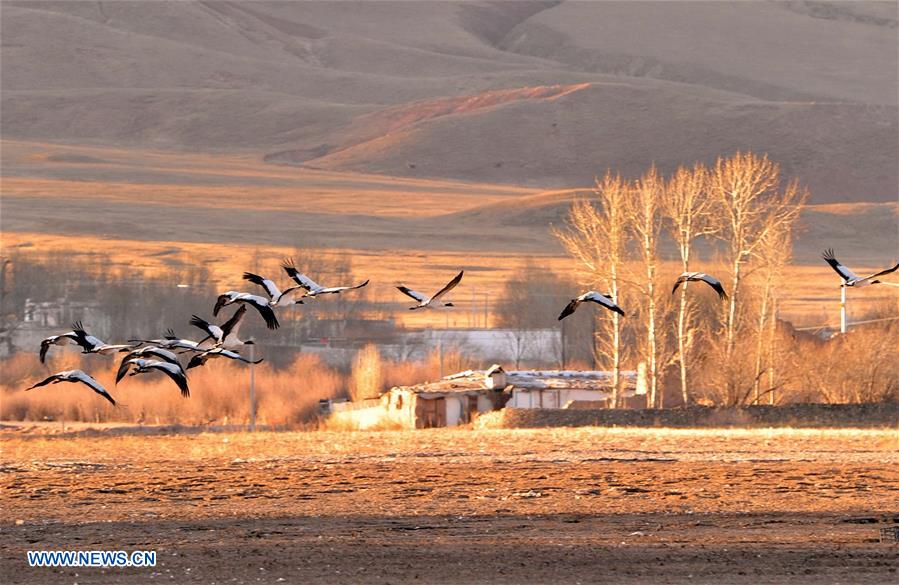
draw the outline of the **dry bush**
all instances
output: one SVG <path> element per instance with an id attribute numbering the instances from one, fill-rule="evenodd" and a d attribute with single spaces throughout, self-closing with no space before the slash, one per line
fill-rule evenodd
<path id="1" fill-rule="evenodd" d="M 894 321 L 874 326 L 859 326 L 843 335 L 838 335 L 826 341 L 810 337 L 797 342 L 797 352 L 800 357 L 791 373 L 792 387 L 795 392 L 813 393 L 817 401 L 832 403 L 899 402 L 899 346 L 896 342 L 899 337 L 899 323 Z"/>
<path id="2" fill-rule="evenodd" d="M 352 365 L 352 374 L 349 387 L 350 398 L 354 401 L 358 401 L 376 397 L 382 392 L 384 379 L 383 369 L 383 361 L 376 345 L 369 343 L 356 355 Z"/>
<path id="3" fill-rule="evenodd" d="M 390 388 L 397 386 L 407 386 L 423 382 L 432 381 L 439 377 L 439 372 L 434 372 L 426 360 L 406 360 L 397 362 L 389 362 L 385 367 L 385 387 Z"/>
<path id="4" fill-rule="evenodd" d="M 411 361 L 389 362 L 384 366 L 385 380 L 385 387 L 406 386 L 426 382 L 435 381 L 440 378 L 440 350 L 434 349 L 422 360 Z M 470 364 L 460 352 L 454 349 L 444 349 L 443 354 L 443 369 L 444 375 L 454 374 L 476 366 Z"/>
<path id="5" fill-rule="evenodd" d="M 114 382 L 118 361 L 66 352 L 55 358 L 51 367 L 32 377 L 29 361 L 37 362 L 32 354 L 18 354 L 2 362 L 4 374 L 0 418 L 7 420 L 53 420 L 60 419 L 99 422 L 115 421 L 161 424 L 243 424 L 249 420 L 249 372 L 246 365 L 213 360 L 205 366 L 189 370 L 190 398 L 182 398 L 175 384 L 160 372 L 124 378 L 116 387 Z M 266 425 L 292 425 L 308 421 L 314 416 L 319 399 L 334 397 L 342 389 L 343 380 L 340 374 L 324 365 L 317 356 L 301 355 L 287 369 L 275 370 L 264 364 L 254 366 L 258 423 Z M 118 405 L 114 407 L 82 385 L 69 383 L 56 384 L 25 392 L 24 388 L 54 372 L 79 366 L 97 379 L 117 400 Z"/>

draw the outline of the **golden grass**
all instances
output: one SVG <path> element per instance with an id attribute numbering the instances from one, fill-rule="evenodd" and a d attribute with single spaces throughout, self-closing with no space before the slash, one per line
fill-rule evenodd
<path id="1" fill-rule="evenodd" d="M 249 365 L 212 359 L 205 366 L 188 370 L 191 398 L 182 398 L 176 385 L 162 373 L 127 376 L 116 386 L 114 379 L 122 353 L 116 358 L 80 354 L 73 350 L 50 351 L 47 365 L 41 365 L 33 352 L 19 352 L 0 361 L 0 420 L 114 422 L 157 424 L 217 425 L 246 424 L 249 420 Z M 433 351 L 423 360 L 397 362 L 380 358 L 376 346 L 369 346 L 369 350 L 360 354 L 357 367 L 347 376 L 323 364 L 317 355 L 300 354 L 286 367 L 276 369 L 265 363 L 254 366 L 257 424 L 292 427 L 312 422 L 316 417 L 319 399 L 351 396 L 355 388 L 363 392 L 355 398 L 373 397 L 393 386 L 408 385 L 440 378 L 440 353 Z M 80 368 L 98 380 L 117 401 L 115 407 L 80 384 L 61 383 L 27 391 L 23 390 L 57 371 Z M 457 351 L 445 350 L 444 355 L 444 373 L 466 370 L 470 365 Z"/>
<path id="2" fill-rule="evenodd" d="M 366 291 L 370 299 L 395 303 L 395 317 L 406 327 L 455 327 L 484 326 L 485 301 L 489 318 L 491 299 L 500 293 L 504 284 L 521 266 L 523 256 L 503 254 L 489 254 L 477 255 L 459 252 L 413 252 L 401 250 L 372 251 L 356 249 L 324 249 L 314 251 L 319 255 L 349 258 L 356 279 L 369 278 L 371 282 Z M 142 271 L 149 276 L 161 276 L 171 272 L 171 265 L 201 265 L 208 269 L 211 278 L 221 289 L 250 290 L 252 286 L 241 279 L 242 272 L 249 270 L 264 274 L 282 283 L 288 282 L 279 265 L 281 260 L 296 253 L 296 248 L 285 246 L 248 246 L 241 244 L 226 244 L 110 239 L 103 239 L 104 255 L 108 255 L 110 268 L 133 269 Z M 29 232 L 4 232 L 3 248 L 37 255 L 95 249 L 97 239 L 92 236 L 70 236 Z M 463 285 L 450 296 L 458 309 L 409 311 L 414 302 L 396 290 L 395 286 L 403 284 L 427 294 L 435 293 L 460 269 L 466 269 Z M 570 259 L 559 256 L 543 256 L 535 261 L 557 271 L 569 271 L 572 266 Z"/>
<path id="3" fill-rule="evenodd" d="M 474 206 L 538 191 L 531 188 L 503 185 L 473 184 L 460 181 L 398 178 L 362 173 L 325 171 L 269 164 L 260 160 L 258 153 L 210 155 L 130 149 L 103 148 L 6 140 L 1 143 L 5 168 L 21 169 L 16 175 L 3 177 L 3 191 L 5 196 L 71 199 L 128 203 L 148 199 L 159 205 L 206 208 L 257 209 L 260 203 L 272 210 L 296 210 L 300 201 L 304 212 L 342 214 L 348 211 L 366 215 L 407 217 L 432 215 L 464 210 Z M 82 162 L 69 162 L 72 157 L 81 157 Z M 253 196 L 247 197 L 248 190 L 252 190 Z"/>
<path id="4" fill-rule="evenodd" d="M 154 373 L 125 378 L 116 386 L 114 381 L 119 360 L 66 352 L 50 358 L 48 367 L 40 366 L 33 354 L 17 354 L 3 361 L 2 403 L 0 407 L 0 420 L 59 420 L 144 422 L 150 424 L 245 424 L 249 419 L 249 366 L 213 360 L 202 367 L 188 371 L 191 398 L 182 398 L 176 385 L 162 373 Z M 265 363 L 255 366 L 257 424 L 292 426 L 310 421 L 315 415 L 319 399 L 335 397 L 345 386 L 343 376 L 321 363 L 317 356 L 300 355 L 284 370 L 274 370 Z M 98 380 L 119 403 L 114 407 L 83 385 L 66 383 L 47 386 L 28 391 L 24 389 L 54 372 L 79 367 Z"/>
<path id="5" fill-rule="evenodd" d="M 558 273 L 572 273 L 578 268 L 569 257 L 552 255 L 476 254 L 456 252 L 414 252 L 399 250 L 374 251 L 355 249 L 323 249 L 315 252 L 323 255 L 346 256 L 351 262 L 355 278 L 371 278 L 367 293 L 375 300 L 395 303 L 395 317 L 406 327 L 483 327 L 485 302 L 489 325 L 493 325 L 491 303 L 501 292 L 506 280 L 514 276 L 525 261 L 534 262 Z M 295 253 L 295 248 L 283 246 L 247 246 L 240 244 L 225 244 L 107 239 L 104 248 L 113 267 L 138 269 L 157 276 L 169 272 L 172 264 L 204 265 L 222 289 L 235 288 L 242 290 L 247 284 L 240 275 L 249 268 L 281 279 L 280 260 Z M 779 307 L 779 316 L 799 327 L 839 323 L 839 279 L 824 262 L 819 265 L 792 265 L 787 269 L 790 276 L 783 289 Z M 97 244 L 93 236 L 70 236 L 25 232 L 5 232 L 2 247 L 43 254 L 91 249 Z M 393 288 L 402 283 L 424 293 L 436 292 L 456 270 L 465 268 L 464 284 L 451 294 L 457 310 L 409 311 L 412 302 Z M 899 287 L 881 286 L 849 291 L 850 320 L 885 301 L 899 299 Z M 667 261 L 662 268 L 674 274 L 678 269 L 677 263 Z M 852 267 L 860 274 L 877 267 Z"/>

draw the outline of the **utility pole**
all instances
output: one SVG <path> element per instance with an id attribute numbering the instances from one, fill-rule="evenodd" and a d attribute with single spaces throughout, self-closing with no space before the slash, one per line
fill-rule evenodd
<path id="1" fill-rule="evenodd" d="M 249 365 L 250 375 L 249 390 L 250 431 L 254 433 L 256 426 L 256 417 L 255 394 L 255 383 L 254 370 L 255 364 L 253 363 L 254 359 L 254 350 L 255 344 L 249 344 L 249 358 L 251 363 Z"/>
<path id="2" fill-rule="evenodd" d="M 845 335 L 847 326 L 846 319 L 847 315 L 846 310 L 846 287 L 841 284 L 840 317 L 840 333 Z"/>
<path id="3" fill-rule="evenodd" d="M 560 323 L 560 343 L 561 349 L 560 353 L 561 363 L 561 369 L 565 371 L 566 365 L 566 349 L 565 326 L 565 318 Z"/>

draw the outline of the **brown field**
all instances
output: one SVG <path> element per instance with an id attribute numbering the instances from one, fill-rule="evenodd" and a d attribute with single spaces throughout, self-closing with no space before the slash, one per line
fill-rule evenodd
<path id="1" fill-rule="evenodd" d="M 151 431 L 112 429 L 51 434 L 58 428 L 16 426 L 0 432 L 3 453 L 2 564 L 4 583 L 228 582 L 365 583 L 579 583 L 612 581 L 626 583 L 895 583 L 897 545 L 878 542 L 879 527 L 899 519 L 899 434 L 894 430 L 670 430 L 658 429 L 448 430 L 366 433 L 290 433 L 157 435 Z M 118 549 L 155 549 L 160 555 L 155 569 L 29 569 L 24 564 L 26 549 Z"/>

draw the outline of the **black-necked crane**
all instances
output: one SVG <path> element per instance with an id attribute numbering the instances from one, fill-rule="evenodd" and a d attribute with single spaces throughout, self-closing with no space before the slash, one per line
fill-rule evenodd
<path id="1" fill-rule="evenodd" d="M 243 279 L 263 287 L 269 299 L 270 306 L 275 307 L 281 307 L 296 304 L 304 304 L 303 300 L 299 299 L 305 289 L 298 284 L 282 291 L 272 280 L 246 271 L 243 275 Z"/>
<path id="2" fill-rule="evenodd" d="M 703 281 L 716 291 L 721 300 L 726 300 L 728 297 L 720 281 L 711 275 L 701 272 L 684 272 L 677 279 L 672 290 L 673 295 L 682 283 L 694 281 Z"/>
<path id="3" fill-rule="evenodd" d="M 72 344 L 77 344 L 79 337 L 75 330 L 78 329 L 83 329 L 80 322 L 75 322 L 72 326 L 73 330 L 61 334 L 48 337 L 42 340 L 40 345 L 39 358 L 41 363 L 45 363 L 47 353 L 51 345 L 62 346 Z"/>
<path id="4" fill-rule="evenodd" d="M 417 301 L 418 305 L 409 308 L 409 310 L 415 310 L 433 306 L 433 304 L 459 284 L 463 276 L 464 271 L 460 271 L 455 277 L 440 290 L 430 297 L 426 297 L 422 294 L 403 285 L 397 286 L 398 290 Z M 454 307 L 453 303 L 449 302 L 445 302 L 437 306 L 450 307 Z"/>
<path id="5" fill-rule="evenodd" d="M 244 362 L 250 364 L 256 364 L 261 363 L 264 359 L 252 360 L 248 359 L 236 352 L 222 348 L 213 348 L 213 349 L 193 355 L 186 368 L 189 369 L 200 366 L 205 365 L 206 361 L 212 358 L 226 358 Z"/>
<path id="6" fill-rule="evenodd" d="M 324 294 L 335 294 L 364 287 L 370 282 L 366 280 L 360 284 L 353 286 L 347 286 L 325 287 L 315 282 L 305 275 L 299 272 L 291 259 L 287 259 L 282 263 L 282 267 L 285 271 L 296 283 L 308 292 L 303 296 L 314 298 L 319 295 Z"/>
<path id="7" fill-rule="evenodd" d="M 80 383 L 84 384 L 90 388 L 96 393 L 102 396 L 113 405 L 116 405 L 115 401 L 102 385 L 89 375 L 81 370 L 72 370 L 62 371 L 54 374 L 26 389 L 26 391 L 50 384 L 55 384 L 63 382 L 76 383 Z"/>
<path id="8" fill-rule="evenodd" d="M 178 357 L 176 354 L 168 349 L 152 345 L 133 350 L 127 354 L 122 359 L 122 363 L 130 359 L 151 357 L 174 364 L 179 364 Z"/>
<path id="9" fill-rule="evenodd" d="M 242 319 L 247 310 L 246 305 L 241 304 L 237 310 L 225 323 L 220 326 L 211 323 L 203 319 L 196 315 L 191 315 L 190 324 L 200 329 L 206 333 L 207 337 L 198 342 L 201 345 L 208 341 L 212 342 L 214 347 L 219 346 L 229 349 L 233 349 L 241 347 L 248 344 L 253 344 L 253 341 L 243 341 L 239 339 L 238 335 Z"/>
<path id="10" fill-rule="evenodd" d="M 181 350 L 180 353 L 191 351 L 198 352 L 213 348 L 215 343 L 210 339 L 205 340 L 202 342 L 198 342 L 177 337 L 172 329 L 167 329 L 163 338 L 147 340 L 141 339 L 130 339 L 129 342 L 141 344 L 146 344 L 168 350 Z"/>
<path id="11" fill-rule="evenodd" d="M 595 291 L 589 291 L 576 298 L 571 300 L 558 317 L 559 321 L 574 313 L 577 308 L 584 302 L 593 302 L 623 316 L 626 314 L 610 297 Z"/>
<path id="12" fill-rule="evenodd" d="M 96 337 L 88 333 L 81 327 L 79 322 L 79 327 L 73 328 L 76 335 L 76 341 L 82 348 L 82 353 L 87 354 L 93 353 L 103 355 L 108 355 L 116 353 L 130 351 L 136 347 L 132 344 L 108 344 Z"/>
<path id="13" fill-rule="evenodd" d="M 184 369 L 178 364 L 165 361 L 134 358 L 136 359 L 124 360 L 120 366 L 116 378 L 116 384 L 128 373 L 129 369 L 133 368 L 129 375 L 133 376 L 144 373 L 148 373 L 154 370 L 161 371 L 176 383 L 180 390 L 183 397 L 189 397 L 190 394 L 186 376 Z"/>
<path id="14" fill-rule="evenodd" d="M 212 315 L 217 316 L 220 310 L 225 306 L 235 303 L 251 305 L 258 311 L 265 321 L 267 328 L 271 330 L 278 329 L 280 325 L 274 312 L 267 299 L 257 295 L 235 291 L 229 291 L 218 296 Z"/>
<path id="15" fill-rule="evenodd" d="M 160 347 L 164 347 L 172 341 L 178 339 L 172 327 L 165 330 L 163 338 L 157 339 L 129 339 L 128 341 L 132 343 L 143 344 L 148 344 Z"/>
<path id="16" fill-rule="evenodd" d="M 829 249 L 824 252 L 822 256 L 843 280 L 842 286 L 859 288 L 882 282 L 876 278 L 894 272 L 899 268 L 899 263 L 890 268 L 878 272 L 865 277 L 860 277 L 836 260 L 833 249 Z"/>

